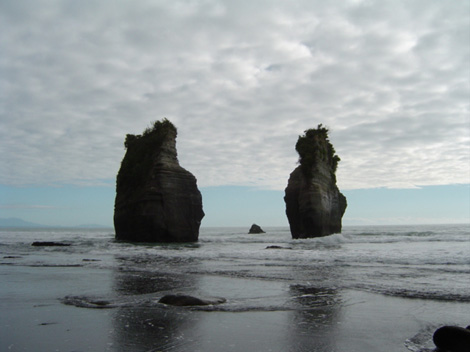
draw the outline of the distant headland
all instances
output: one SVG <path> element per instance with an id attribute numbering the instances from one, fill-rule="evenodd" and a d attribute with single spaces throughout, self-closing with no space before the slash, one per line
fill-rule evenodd
<path id="1" fill-rule="evenodd" d="M 64 225 L 48 225 L 31 222 L 27 221 L 23 219 L 14 217 L 8 218 L 0 218 L 0 228 L 37 228 L 35 229 L 42 228 L 97 228 L 95 229 L 104 228 L 102 229 L 108 228 L 108 229 L 113 227 L 100 224 L 83 224 L 66 226 Z"/>

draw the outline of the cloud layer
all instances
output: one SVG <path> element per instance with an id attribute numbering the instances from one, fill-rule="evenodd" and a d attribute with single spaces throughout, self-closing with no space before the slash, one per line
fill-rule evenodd
<path id="1" fill-rule="evenodd" d="M 321 123 L 330 127 L 332 143 L 342 160 L 337 171 L 340 188 L 403 187 L 468 183 L 470 176 L 470 121 L 469 112 L 470 12 L 469 1 L 415 1 L 154 1 L 122 2 L 94 1 L 6 1 L 0 2 L 0 77 L 0 183 L 8 185 L 43 184 L 88 184 L 113 183 L 124 153 L 123 143 L 126 133 L 140 133 L 153 121 L 167 116 L 178 128 L 177 145 L 180 163 L 197 177 L 200 186 L 245 185 L 271 189 L 283 189 L 298 160 L 294 148 L 298 134 Z"/>

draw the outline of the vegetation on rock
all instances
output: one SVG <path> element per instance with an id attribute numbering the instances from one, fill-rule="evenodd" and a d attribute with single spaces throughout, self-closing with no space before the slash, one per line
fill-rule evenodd
<path id="1" fill-rule="evenodd" d="M 168 119 L 164 118 L 163 120 L 154 122 L 151 126 L 145 129 L 142 135 L 137 135 L 127 134 L 124 144 L 127 151 L 122 161 L 120 169 L 117 176 L 117 188 L 121 185 L 131 186 L 141 183 L 145 178 L 151 167 L 152 157 L 162 144 L 169 132 L 173 132 L 176 137 L 177 129 Z"/>
<path id="2" fill-rule="evenodd" d="M 323 162 L 330 166 L 332 174 L 335 180 L 335 173 L 340 159 L 328 138 L 328 128 L 322 126 L 322 124 L 319 124 L 316 129 L 309 129 L 304 131 L 304 135 L 300 136 L 299 137 L 297 142 L 295 148 L 299 155 L 299 162 L 304 173 L 307 177 L 311 176 L 313 169 L 317 166 L 319 162 Z"/>

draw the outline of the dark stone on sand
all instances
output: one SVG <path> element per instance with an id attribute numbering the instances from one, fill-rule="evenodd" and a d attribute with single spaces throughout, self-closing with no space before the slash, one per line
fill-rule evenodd
<path id="1" fill-rule="evenodd" d="M 197 180 L 191 173 L 180 166 L 177 158 L 176 143 L 177 130 L 171 122 L 165 119 L 156 122 L 141 135 L 127 135 L 125 142 L 127 150 L 117 176 L 114 221 L 116 239 L 135 242 L 196 242 L 198 238 L 201 221 L 204 216 L 201 194 L 197 187 Z"/>
<path id="2" fill-rule="evenodd" d="M 348 205 L 345 196 L 341 194 L 336 184 L 336 171 L 337 165 L 340 160 L 328 138 L 328 130 L 320 125 L 315 129 L 306 130 L 304 136 L 299 136 L 296 147 L 300 157 L 300 164 L 290 175 L 285 193 L 286 213 L 290 226 L 291 234 L 294 239 L 326 236 L 335 233 L 340 233 L 342 228 L 342 217 Z"/>
<path id="3" fill-rule="evenodd" d="M 444 351 L 453 352 L 470 352 L 470 325 L 465 328 L 454 326 L 443 326 L 436 330 L 433 336 L 433 340 L 436 346 Z"/>
<path id="4" fill-rule="evenodd" d="M 225 298 L 203 299 L 187 295 L 178 295 L 169 294 L 171 295 L 166 295 L 161 298 L 159 302 L 167 305 L 180 306 L 203 306 L 220 304 L 226 302 Z"/>
<path id="5" fill-rule="evenodd" d="M 49 246 L 47 247 L 56 246 L 69 246 L 72 244 L 58 242 L 48 241 L 36 241 L 32 243 L 32 246 Z"/>
<path id="6" fill-rule="evenodd" d="M 250 229 L 249 232 L 249 234 L 258 234 L 265 233 L 264 229 L 263 231 L 262 229 L 259 225 L 255 224 L 253 224 Z"/>

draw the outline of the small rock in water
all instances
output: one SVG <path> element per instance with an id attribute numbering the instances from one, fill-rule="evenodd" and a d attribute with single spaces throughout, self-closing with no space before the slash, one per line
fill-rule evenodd
<path id="1" fill-rule="evenodd" d="M 159 303 L 176 306 L 202 306 L 220 304 L 226 302 L 226 299 L 222 298 L 210 299 L 202 299 L 195 297 L 187 295 L 181 295 L 175 294 L 177 295 L 169 294 L 171 295 L 166 295 L 162 297 L 159 301 Z"/>
<path id="2" fill-rule="evenodd" d="M 249 234 L 256 234 L 265 233 L 264 229 L 263 231 L 262 229 L 259 225 L 255 224 L 253 224 L 250 229 L 249 232 Z"/>
<path id="3" fill-rule="evenodd" d="M 72 244 L 58 242 L 48 241 L 37 241 L 32 243 L 32 246 L 69 246 Z"/>
<path id="4" fill-rule="evenodd" d="M 267 246 L 266 249 L 293 249 L 290 247 L 284 247 L 276 245 L 270 245 L 272 246 Z"/>
<path id="5" fill-rule="evenodd" d="M 466 328 L 459 327 L 455 326 L 443 326 L 436 330 L 433 336 L 433 340 L 436 346 L 440 349 L 451 352 L 470 352 L 470 325 Z"/>

